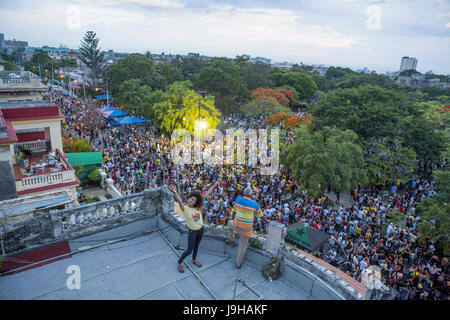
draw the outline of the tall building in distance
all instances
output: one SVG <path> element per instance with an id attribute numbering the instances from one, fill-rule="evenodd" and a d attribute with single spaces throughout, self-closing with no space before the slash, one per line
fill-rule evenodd
<path id="1" fill-rule="evenodd" d="M 418 60 L 416 58 L 412 57 L 404 56 L 406 57 L 402 57 L 400 69 L 400 72 L 408 70 L 416 70 Z"/>
<path id="2" fill-rule="evenodd" d="M 5 43 L 4 34 L 2 33 L 0 33 L 0 52 L 6 51 L 5 50 Z"/>

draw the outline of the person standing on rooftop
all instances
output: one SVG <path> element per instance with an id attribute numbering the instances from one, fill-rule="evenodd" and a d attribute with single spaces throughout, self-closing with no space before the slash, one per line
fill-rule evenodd
<path id="1" fill-rule="evenodd" d="M 171 185 L 171 189 L 186 221 L 186 223 L 189 229 L 188 240 L 188 247 L 178 260 L 177 265 L 178 271 L 182 273 L 184 270 L 182 263 L 185 258 L 192 253 L 192 262 L 198 267 L 202 266 L 200 262 L 196 260 L 199 245 L 202 239 L 204 231 L 203 220 L 203 214 L 204 200 L 211 194 L 218 183 L 215 181 L 211 188 L 202 195 L 199 191 L 192 192 L 188 197 L 188 203 L 185 205 L 178 194 L 175 185 Z"/>
<path id="2" fill-rule="evenodd" d="M 253 192 L 250 186 L 244 189 L 244 195 L 237 198 L 232 209 L 233 219 L 228 221 L 228 241 L 229 245 L 234 247 L 235 233 L 239 233 L 239 243 L 238 252 L 236 260 L 236 268 L 241 268 L 242 261 L 246 252 L 249 239 L 252 235 L 253 225 L 255 218 L 261 218 L 264 222 L 266 226 L 270 223 L 263 214 L 261 209 L 257 202 L 252 199 Z"/>

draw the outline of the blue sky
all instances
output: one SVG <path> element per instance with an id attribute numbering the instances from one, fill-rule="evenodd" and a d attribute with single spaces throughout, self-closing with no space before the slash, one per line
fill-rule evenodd
<path id="1" fill-rule="evenodd" d="M 31 46 L 58 46 L 62 44 L 77 48 L 86 30 L 94 30 L 100 38 L 100 46 L 105 50 L 111 49 L 121 52 L 142 52 L 183 54 L 198 52 L 204 55 L 234 57 L 239 54 L 268 57 L 273 61 L 344 66 L 355 68 L 367 67 L 380 73 L 399 70 L 401 56 L 412 56 L 418 59 L 418 70 L 422 72 L 432 71 L 442 74 L 450 74 L 450 0 L 284 0 L 272 1 L 140 0 L 76 0 L 70 1 L 48 0 L 33 1 L 29 0 L 0 0 L 0 32 L 4 33 L 6 39 L 27 40 Z"/>

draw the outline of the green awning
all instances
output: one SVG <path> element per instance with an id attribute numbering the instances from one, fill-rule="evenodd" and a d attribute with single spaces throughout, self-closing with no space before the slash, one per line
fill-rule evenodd
<path id="1" fill-rule="evenodd" d="M 322 245 L 328 241 L 329 235 L 319 230 L 313 228 L 309 226 L 306 226 L 300 222 L 289 226 L 285 239 L 286 241 L 297 245 L 306 250 L 313 251 L 319 249 Z"/>
<path id="2" fill-rule="evenodd" d="M 66 153 L 67 157 L 68 157 L 68 161 L 72 167 L 76 166 L 77 165 L 92 165 L 103 164 L 104 160 L 102 154 L 99 152 L 82 152 L 80 153 Z"/>

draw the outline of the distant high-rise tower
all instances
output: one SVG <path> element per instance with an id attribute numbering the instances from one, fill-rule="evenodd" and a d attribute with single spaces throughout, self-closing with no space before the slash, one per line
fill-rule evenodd
<path id="1" fill-rule="evenodd" d="M 5 49 L 5 45 L 4 34 L 2 33 L 0 33 L 0 52 L 3 52 Z"/>
<path id="2" fill-rule="evenodd" d="M 416 70 L 418 60 L 416 58 L 412 57 L 411 58 L 407 56 L 405 57 L 403 57 L 401 61 L 400 72 L 407 70 Z"/>

